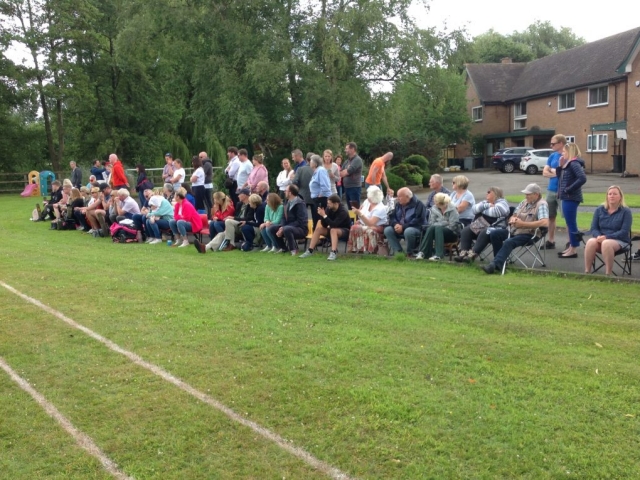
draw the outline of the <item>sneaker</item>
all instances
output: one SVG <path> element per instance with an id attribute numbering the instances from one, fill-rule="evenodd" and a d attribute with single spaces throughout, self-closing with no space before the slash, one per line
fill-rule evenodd
<path id="1" fill-rule="evenodd" d="M 484 272 L 488 274 L 492 274 L 495 273 L 496 269 L 496 267 L 493 263 L 489 263 L 489 264 L 483 266 L 482 268 Z"/>
<path id="2" fill-rule="evenodd" d="M 306 251 L 298 257 L 301 258 L 305 258 L 310 257 L 313 253 L 310 251 L 308 250 Z"/>
<path id="3" fill-rule="evenodd" d="M 432 261 L 438 261 L 442 259 L 439 256 L 435 255 L 431 257 L 427 260 Z"/>
<path id="4" fill-rule="evenodd" d="M 273 246 L 269 251 L 269 253 L 277 253 L 278 251 L 277 247 Z"/>
<path id="5" fill-rule="evenodd" d="M 144 242 L 147 244 L 153 243 L 151 242 L 156 238 L 152 237 L 148 237 L 146 241 Z"/>
<path id="6" fill-rule="evenodd" d="M 550 250 L 555 249 L 555 242 L 552 242 L 547 240 L 545 244 L 545 249 Z"/>
<path id="7" fill-rule="evenodd" d="M 264 246 L 266 247 L 261 250 L 260 251 L 264 253 L 268 252 L 272 250 L 270 247 L 266 246 Z"/>
<path id="8" fill-rule="evenodd" d="M 332 251 L 327 258 L 327 260 L 331 261 L 335 261 L 337 259 L 337 255 L 336 252 Z"/>
<path id="9" fill-rule="evenodd" d="M 298 254 L 298 250 L 291 250 L 290 252 L 292 256 L 296 256 Z"/>
<path id="10" fill-rule="evenodd" d="M 204 254 L 206 253 L 206 245 L 205 245 L 196 239 L 195 241 L 194 239 L 194 246 L 199 253 Z"/>
<path id="11" fill-rule="evenodd" d="M 190 244 L 188 240 L 186 239 L 185 238 L 181 244 L 180 246 L 179 244 L 179 248 L 186 247 L 190 246 Z"/>
<path id="12" fill-rule="evenodd" d="M 98 230 L 93 230 L 92 229 L 91 234 L 94 238 L 97 238 L 101 236 L 100 233 L 102 232 Z"/>
<path id="13" fill-rule="evenodd" d="M 418 252 L 418 253 L 415 258 L 415 260 L 422 260 L 426 257 L 425 256 L 423 252 Z"/>
<path id="14" fill-rule="evenodd" d="M 279 253 L 284 253 L 284 249 L 280 248 L 281 249 L 277 249 L 274 253 L 281 254 Z"/>
<path id="15" fill-rule="evenodd" d="M 632 260 L 635 261 L 640 260 L 640 250 L 639 248 L 632 256 Z"/>
<path id="16" fill-rule="evenodd" d="M 464 258 L 464 262 L 469 264 L 474 262 L 474 261 L 478 256 L 478 254 L 472 251 Z"/>
<path id="17" fill-rule="evenodd" d="M 220 245 L 218 249 L 220 251 L 224 251 L 230 243 L 229 240 L 225 239 L 224 239 L 222 243 Z"/>
<path id="18" fill-rule="evenodd" d="M 150 245 L 161 244 L 162 242 L 163 241 L 159 238 L 152 238 L 150 242 L 149 243 Z"/>

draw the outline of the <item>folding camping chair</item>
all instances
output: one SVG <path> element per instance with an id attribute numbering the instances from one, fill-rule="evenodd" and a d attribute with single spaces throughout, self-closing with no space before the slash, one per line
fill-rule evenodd
<path id="1" fill-rule="evenodd" d="M 507 260 L 503 265 L 502 270 L 502 275 L 504 275 L 507 263 L 515 264 L 519 264 L 526 269 L 531 269 L 537 266 L 545 267 L 546 252 L 545 245 L 548 228 L 544 227 L 537 227 L 527 243 L 514 249 Z M 510 229 L 508 239 L 512 235 Z"/>

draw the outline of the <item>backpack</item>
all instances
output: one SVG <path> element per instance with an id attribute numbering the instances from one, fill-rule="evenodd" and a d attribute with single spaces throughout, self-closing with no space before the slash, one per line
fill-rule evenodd
<path id="1" fill-rule="evenodd" d="M 118 223 L 111 224 L 110 231 L 113 243 L 124 243 L 143 242 L 142 233 L 135 229 L 125 225 Z"/>

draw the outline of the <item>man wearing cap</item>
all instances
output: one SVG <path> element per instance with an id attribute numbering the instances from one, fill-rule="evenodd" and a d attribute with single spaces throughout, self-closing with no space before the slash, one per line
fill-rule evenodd
<path id="1" fill-rule="evenodd" d="M 509 220 L 510 236 L 508 229 L 496 229 L 490 232 L 490 238 L 493 249 L 494 257 L 492 262 L 482 267 L 486 273 L 491 274 L 501 269 L 513 250 L 528 243 L 537 228 L 547 228 L 549 224 L 549 210 L 546 201 L 542 198 L 541 189 L 537 184 L 531 183 L 521 192 L 525 194 L 525 199 L 518 206 Z"/>
<path id="2" fill-rule="evenodd" d="M 229 251 L 235 249 L 235 239 L 240 233 L 241 226 L 244 226 L 247 220 L 253 217 L 253 210 L 249 203 L 249 198 L 251 194 L 250 189 L 246 188 L 238 190 L 239 201 L 236 206 L 234 218 L 226 218 L 224 222 L 225 224 L 225 238 L 218 249 L 221 251 Z M 212 242 L 206 246 L 205 251 L 209 249 Z"/>
<path id="3" fill-rule="evenodd" d="M 166 163 L 163 169 L 162 179 L 164 183 L 169 183 L 173 177 L 174 171 L 173 162 L 173 158 L 172 153 L 167 152 L 165 155 L 165 161 Z"/>
<path id="4" fill-rule="evenodd" d="M 111 182 L 113 189 L 118 190 L 124 188 L 129 188 L 129 184 L 126 176 L 121 162 L 115 153 L 109 156 L 109 162 L 112 167 L 111 178 Z"/>

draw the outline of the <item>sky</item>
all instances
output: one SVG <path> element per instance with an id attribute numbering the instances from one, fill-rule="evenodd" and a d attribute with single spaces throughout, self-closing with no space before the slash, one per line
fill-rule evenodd
<path id="1" fill-rule="evenodd" d="M 509 34 L 514 31 L 522 31 L 537 20 L 550 22 L 555 28 L 568 27 L 578 36 L 590 42 L 632 29 L 640 26 L 640 3 L 636 0 L 615 0 L 610 4 L 598 2 L 590 2 L 583 0 L 538 0 L 531 2 L 508 0 L 429 0 L 429 10 L 415 2 L 410 11 L 420 28 L 435 27 L 442 31 L 445 22 L 449 30 L 466 27 L 469 34 L 473 37 L 492 29 L 502 34 Z"/>

